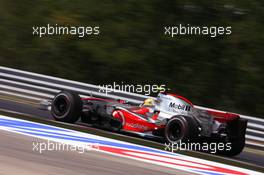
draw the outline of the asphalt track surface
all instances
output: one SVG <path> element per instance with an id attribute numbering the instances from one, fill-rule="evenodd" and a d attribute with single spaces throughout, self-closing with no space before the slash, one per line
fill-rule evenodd
<path id="1" fill-rule="evenodd" d="M 40 154 L 39 152 L 33 150 L 33 142 L 43 142 L 43 140 L 31 137 L 9 132 L 1 130 L 0 135 L 1 140 L 0 145 L 0 174 L 3 175 L 17 174 L 24 175 L 47 175 L 45 174 L 53 175 L 57 174 L 70 175 L 74 174 L 77 175 L 87 174 L 92 175 L 118 175 L 125 174 L 129 175 L 136 174 L 142 174 L 155 175 L 162 174 L 166 175 L 175 174 L 187 175 L 188 173 L 177 170 L 155 165 L 126 158 L 118 157 L 94 151 L 87 151 L 83 153 L 79 153 L 76 151 L 47 151 Z"/>
<path id="2" fill-rule="evenodd" d="M 33 138 L 18 135 L 0 131 L 1 142 L 0 145 L 0 161 L 2 162 L 0 168 L 0 174 L 13 174 L 17 171 L 23 174 L 44 174 L 48 172 L 52 174 L 124 174 L 184 174 L 184 172 L 140 162 L 133 160 L 107 155 L 96 152 L 92 152 L 88 154 L 81 155 L 78 153 L 68 152 L 48 153 L 41 155 L 32 151 L 32 144 Z M 38 118 L 49 119 L 53 119 L 48 111 L 40 110 L 33 106 L 24 104 L 0 99 L 0 108 L 3 109 L 32 115 Z M 231 159 L 233 159 L 252 164 L 258 165 L 262 167 L 264 166 L 264 153 L 261 151 L 243 151 L 241 154 Z"/>

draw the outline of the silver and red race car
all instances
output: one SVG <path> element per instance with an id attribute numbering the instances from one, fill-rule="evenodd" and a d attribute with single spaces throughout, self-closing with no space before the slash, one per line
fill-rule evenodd
<path id="1" fill-rule="evenodd" d="M 71 123 L 74 123 L 81 118 L 81 121 L 96 126 L 117 131 L 127 132 L 136 134 L 140 136 L 151 137 L 157 137 L 163 139 L 165 142 L 170 143 L 186 142 L 191 143 L 204 141 L 208 142 L 225 143 L 230 143 L 230 149 L 219 151 L 216 153 L 231 156 L 239 154 L 243 150 L 245 143 L 245 133 L 247 125 L 247 120 L 240 118 L 240 116 L 236 114 L 197 109 L 188 99 L 178 95 L 165 92 L 160 92 L 156 98 L 148 98 L 140 105 L 135 105 L 129 104 L 124 101 L 90 97 L 91 98 L 81 98 L 77 93 L 69 91 L 62 91 L 56 95 L 51 104 L 51 113 L 54 118 L 59 121 Z"/>

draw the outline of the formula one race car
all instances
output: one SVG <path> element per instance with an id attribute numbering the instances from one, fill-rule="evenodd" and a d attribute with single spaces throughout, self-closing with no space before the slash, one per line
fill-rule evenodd
<path id="1" fill-rule="evenodd" d="M 245 143 L 245 133 L 247 124 L 247 120 L 242 119 L 236 114 L 222 112 L 218 112 L 207 110 L 196 109 L 191 102 L 185 98 L 177 95 L 164 92 L 159 93 L 157 98 L 149 98 L 143 101 L 141 105 L 135 105 L 129 104 L 121 100 L 112 100 L 92 97 L 88 98 L 80 98 L 80 96 L 74 92 L 68 91 L 62 91 L 56 95 L 51 104 L 51 113 L 54 118 L 59 121 L 71 123 L 75 123 L 80 117 L 82 122 L 88 123 L 97 126 L 117 131 L 123 131 L 137 134 L 141 136 L 150 136 L 162 138 L 167 143 L 189 142 L 189 143 L 202 141 L 231 144 L 229 145 L 229 149 L 221 150 L 216 153 L 231 156 L 237 155 L 243 150 Z"/>

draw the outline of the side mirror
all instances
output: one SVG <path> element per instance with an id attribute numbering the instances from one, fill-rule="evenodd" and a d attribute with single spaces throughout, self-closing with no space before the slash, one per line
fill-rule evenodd
<path id="1" fill-rule="evenodd" d="M 161 112 L 158 110 L 154 110 L 155 115 L 156 114 Z"/>

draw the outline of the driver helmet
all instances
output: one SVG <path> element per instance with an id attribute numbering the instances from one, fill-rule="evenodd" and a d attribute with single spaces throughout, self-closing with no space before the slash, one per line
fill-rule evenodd
<path id="1" fill-rule="evenodd" d="M 152 98 L 148 98 L 145 100 L 144 101 L 142 105 L 143 106 L 150 107 L 154 107 L 155 105 L 155 100 Z"/>

